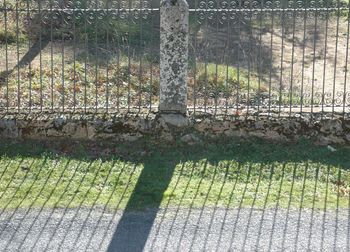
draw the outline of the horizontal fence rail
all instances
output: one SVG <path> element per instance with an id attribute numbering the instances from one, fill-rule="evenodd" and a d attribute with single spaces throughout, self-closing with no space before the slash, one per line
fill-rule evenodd
<path id="1" fill-rule="evenodd" d="M 349 48 L 349 3 L 342 1 L 227 1 L 222 0 L 204 1 L 189 1 L 189 48 L 187 88 L 187 106 L 190 113 L 200 112 L 235 115 L 271 112 L 284 113 L 338 113 L 349 116 L 350 111 L 350 92 L 348 68 Z M 157 111 L 159 103 L 160 75 L 159 34 L 160 30 L 159 1 L 148 0 L 140 1 L 29 1 L 7 0 L 0 5 L 0 113 L 68 112 L 89 113 L 104 112 Z"/>

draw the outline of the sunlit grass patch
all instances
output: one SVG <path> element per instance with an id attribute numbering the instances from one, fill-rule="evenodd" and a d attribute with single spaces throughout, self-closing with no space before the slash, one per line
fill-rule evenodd
<path id="1" fill-rule="evenodd" d="M 268 144 L 260 141 L 240 144 L 235 143 L 210 144 L 203 149 L 197 148 L 186 152 L 187 146 L 177 145 L 172 148 L 151 144 L 118 145 L 118 149 L 128 154 L 126 156 L 116 153 L 97 158 L 99 151 L 94 148 L 93 158 L 88 146 L 80 145 L 72 149 L 72 153 L 56 154 L 54 149 L 48 150 L 39 145 L 28 143 L 7 143 L 0 147 L 0 210 L 34 207 L 39 208 L 67 208 L 99 206 L 109 209 L 124 209 L 128 204 L 128 209 L 139 209 L 157 206 L 166 207 L 224 207 L 233 208 L 242 207 L 265 208 L 300 208 L 335 209 L 348 207 L 350 194 L 349 149 L 345 147 L 340 148 L 335 152 L 329 152 L 325 147 L 315 147 L 305 143 L 289 146 Z M 115 148 L 112 144 L 103 148 Z"/>

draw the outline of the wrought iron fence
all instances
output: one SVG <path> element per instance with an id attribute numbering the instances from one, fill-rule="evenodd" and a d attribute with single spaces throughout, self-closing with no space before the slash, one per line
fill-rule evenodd
<path id="1" fill-rule="evenodd" d="M 203 111 L 212 113 L 235 114 L 246 114 L 268 112 L 306 113 L 325 112 L 350 114 L 350 91 L 348 69 L 349 33 L 349 3 L 338 0 L 295 1 L 191 0 L 189 4 L 190 12 L 189 72 L 188 77 L 188 111 L 193 112 Z M 159 91 L 159 1 L 151 0 L 83 0 L 35 1 L 3 0 L 0 12 L 0 48 L 1 52 L 0 69 L 0 113 L 19 112 L 23 113 L 44 112 L 112 112 L 157 110 Z"/>

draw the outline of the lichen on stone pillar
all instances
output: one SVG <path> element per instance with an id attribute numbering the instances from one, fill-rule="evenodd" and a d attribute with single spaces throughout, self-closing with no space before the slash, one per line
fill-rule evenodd
<path id="1" fill-rule="evenodd" d="M 189 12 L 188 3 L 184 0 L 162 0 L 160 8 L 160 98 L 159 109 L 161 113 L 177 113 L 186 114 L 187 92 L 187 76 L 188 60 Z"/>

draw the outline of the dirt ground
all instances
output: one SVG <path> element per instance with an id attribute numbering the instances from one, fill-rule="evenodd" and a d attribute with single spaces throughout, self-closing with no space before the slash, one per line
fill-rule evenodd
<path id="1" fill-rule="evenodd" d="M 348 34 L 348 23 L 344 17 L 340 17 L 337 21 L 337 17 L 333 16 L 327 20 L 323 19 L 318 19 L 315 30 L 315 18 L 307 20 L 304 39 L 304 20 L 297 20 L 295 23 L 295 29 L 293 29 L 293 21 L 289 20 L 289 28 L 284 30 L 283 49 L 283 58 L 282 57 L 282 29 L 276 26 L 273 31 L 274 35 L 272 50 L 273 61 L 274 63 L 273 68 L 280 70 L 282 67 L 282 87 L 287 88 L 293 85 L 294 88 L 299 90 L 303 87 L 304 92 L 312 92 L 316 93 L 323 92 L 331 94 L 335 91 L 336 93 L 335 97 L 340 98 L 338 95 L 345 90 L 349 90 L 349 75 L 345 76 L 345 69 L 348 64 L 347 58 Z M 264 44 L 271 42 L 271 33 L 265 33 L 262 38 Z M 280 74 L 273 79 L 273 82 L 278 85 Z M 281 68 L 281 58 L 283 59 L 282 64 Z"/>

